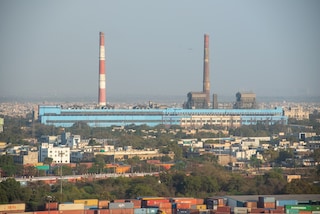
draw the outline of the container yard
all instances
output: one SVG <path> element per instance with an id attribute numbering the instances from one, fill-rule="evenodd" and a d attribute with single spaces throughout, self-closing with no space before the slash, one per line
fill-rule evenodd
<path id="1" fill-rule="evenodd" d="M 267 213 L 273 213 L 278 214 L 282 213 L 289 214 L 320 214 L 320 194 L 312 195 L 290 195 L 268 196 L 236 196 L 212 197 L 204 199 L 188 197 L 144 197 L 133 199 L 102 200 L 94 199 L 79 199 L 72 202 L 64 203 L 60 203 L 54 202 L 45 204 L 45 210 L 30 212 L 26 211 L 26 204 L 22 203 L 12 204 L 4 204 L 0 205 L 0 214 L 20 214 L 24 213 L 31 214 L 42 214 L 46 213 L 53 214 L 244 214 Z"/>

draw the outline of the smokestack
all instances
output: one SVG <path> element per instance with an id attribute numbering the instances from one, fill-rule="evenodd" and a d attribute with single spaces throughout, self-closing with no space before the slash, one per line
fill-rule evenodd
<path id="1" fill-rule="evenodd" d="M 210 104 L 210 85 L 209 68 L 209 35 L 205 34 L 204 37 L 204 57 L 203 74 L 203 93 L 206 94 L 206 103 L 208 107 Z"/>
<path id="2" fill-rule="evenodd" d="M 105 54 L 104 33 L 102 32 L 100 32 L 100 40 L 99 45 L 100 43 L 99 54 L 99 96 L 98 98 L 99 106 L 105 106 L 106 104 L 106 87 L 105 68 Z"/>

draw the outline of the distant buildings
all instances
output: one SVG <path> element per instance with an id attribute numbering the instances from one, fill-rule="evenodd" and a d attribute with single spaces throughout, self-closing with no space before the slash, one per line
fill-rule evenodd
<path id="1" fill-rule="evenodd" d="M 0 118 L 0 133 L 3 132 L 4 122 L 4 118 Z"/>

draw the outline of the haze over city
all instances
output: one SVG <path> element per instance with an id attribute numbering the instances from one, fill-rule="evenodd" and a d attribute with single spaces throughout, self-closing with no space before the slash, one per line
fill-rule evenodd
<path id="1" fill-rule="evenodd" d="M 0 99 L 16 98 L 33 99 L 63 98 L 72 99 L 81 98 L 96 101 L 98 88 L 99 32 L 105 32 L 106 60 L 106 79 L 107 101 L 113 102 L 120 97 L 126 99 L 130 97 L 152 99 L 159 97 L 170 99 L 185 98 L 188 92 L 202 90 L 203 54 L 203 37 L 205 33 L 210 35 L 210 70 L 211 92 L 223 97 L 233 97 L 237 91 L 253 91 L 258 97 L 317 97 L 319 101 L 320 35 L 319 25 L 320 15 L 320 1 L 314 1 L 200 1 L 78 1 L 0 1 Z"/>

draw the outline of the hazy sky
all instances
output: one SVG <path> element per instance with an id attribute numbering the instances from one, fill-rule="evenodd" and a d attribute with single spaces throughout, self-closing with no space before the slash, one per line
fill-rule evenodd
<path id="1" fill-rule="evenodd" d="M 0 3 L 0 97 L 21 96 L 25 97 L 54 96 L 59 97 L 82 96 L 97 99 L 98 85 L 99 31 L 105 32 L 106 48 L 106 58 L 107 98 L 125 95 L 144 95 L 149 96 L 166 95 L 180 95 L 185 96 L 189 91 L 202 91 L 203 53 L 203 37 L 205 33 L 210 34 L 210 71 L 211 93 L 216 93 L 220 96 L 235 96 L 236 91 L 253 91 L 259 96 L 320 96 L 320 1 L 316 0 L 242 0 L 217 0 L 169 0 L 153 1 L 147 0 L 87 1 L 71 0 L 67 1 L 3 0 Z"/>

